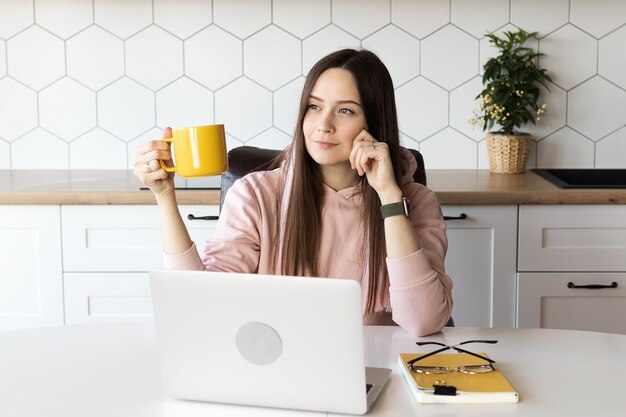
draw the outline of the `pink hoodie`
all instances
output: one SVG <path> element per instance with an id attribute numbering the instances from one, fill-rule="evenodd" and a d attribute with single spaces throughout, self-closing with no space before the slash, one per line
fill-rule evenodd
<path id="1" fill-rule="evenodd" d="M 364 314 L 364 324 L 383 325 L 397 324 L 413 335 L 420 336 L 438 332 L 446 323 L 452 311 L 451 280 L 444 270 L 444 259 L 447 248 L 446 227 L 435 194 L 425 186 L 414 182 L 412 177 L 418 165 L 409 151 L 403 150 L 403 175 L 401 185 L 404 196 L 410 200 L 412 209 L 411 219 L 422 248 L 413 254 L 397 259 L 388 259 L 390 312 L 384 308 L 373 314 Z M 165 268 L 272 274 L 281 274 L 272 264 L 279 246 L 275 240 L 276 220 L 276 196 L 281 185 L 282 168 L 271 171 L 254 172 L 237 181 L 228 192 L 213 238 L 208 239 L 200 257 L 194 244 L 187 252 L 176 255 L 164 255 Z M 325 186 L 325 202 L 322 214 L 322 233 L 320 249 L 320 276 L 361 280 L 363 252 L 362 229 L 355 214 L 362 199 L 357 187 L 337 191 Z"/>

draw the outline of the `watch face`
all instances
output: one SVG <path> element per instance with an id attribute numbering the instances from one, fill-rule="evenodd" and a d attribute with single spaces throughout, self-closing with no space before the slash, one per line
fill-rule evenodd
<path id="1" fill-rule="evenodd" d="M 407 217 L 409 217 L 411 213 L 411 209 L 410 202 L 407 198 L 403 197 L 402 204 L 403 202 L 404 212 Z"/>

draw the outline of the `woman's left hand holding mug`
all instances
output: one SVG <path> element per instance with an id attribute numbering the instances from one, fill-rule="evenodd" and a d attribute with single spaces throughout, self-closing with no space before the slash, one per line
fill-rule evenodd
<path id="1" fill-rule="evenodd" d="M 163 160 L 168 166 L 172 166 L 172 155 L 170 149 L 171 144 L 162 140 L 154 140 L 148 142 L 137 149 L 134 170 L 134 175 L 155 194 L 162 195 L 166 195 L 174 192 L 175 188 L 174 181 L 174 173 L 168 173 L 160 165 L 159 160 Z M 163 133 L 163 138 L 168 138 L 172 137 L 172 130 L 168 126 Z"/>

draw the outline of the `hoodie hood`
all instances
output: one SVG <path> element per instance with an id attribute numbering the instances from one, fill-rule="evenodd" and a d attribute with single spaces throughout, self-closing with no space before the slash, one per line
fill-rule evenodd
<path id="1" fill-rule="evenodd" d="M 400 161 L 401 165 L 401 173 L 402 173 L 399 186 L 401 187 L 407 184 L 415 182 L 413 178 L 414 175 L 417 170 L 417 162 L 414 156 L 407 148 L 401 147 L 401 157 Z"/>

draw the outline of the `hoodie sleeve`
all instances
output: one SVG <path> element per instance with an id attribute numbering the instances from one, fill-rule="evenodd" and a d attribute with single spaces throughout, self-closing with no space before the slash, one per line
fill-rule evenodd
<path id="1" fill-rule="evenodd" d="M 165 268 L 251 273 L 255 273 L 258 269 L 260 248 L 260 235 L 258 227 L 261 218 L 258 201 L 248 182 L 241 179 L 235 182 L 228 193 L 220 214 L 213 237 L 207 240 L 199 255 L 195 242 L 190 249 L 183 253 L 175 255 L 163 254 Z"/>
<path id="2" fill-rule="evenodd" d="M 416 252 L 402 258 L 393 259 L 387 258 L 390 287 L 390 299 L 393 320 L 407 331 L 417 336 L 422 336 L 439 331 L 449 320 L 452 310 L 452 279 L 445 273 L 444 261 L 447 249 L 446 226 L 436 194 L 423 185 L 413 182 L 412 177 L 416 167 L 415 159 L 405 149 L 403 153 L 405 170 L 402 183 L 402 189 L 405 196 L 411 203 L 411 222 L 422 248 Z"/>
<path id="3" fill-rule="evenodd" d="M 390 285 L 390 298 L 393 320 L 407 331 L 417 336 L 422 336 L 438 332 L 447 322 L 452 312 L 452 279 L 445 273 L 444 262 L 447 246 L 446 228 L 439 204 L 433 192 L 425 187 L 415 183 L 414 192 L 405 194 L 412 204 L 411 220 L 422 248 L 414 253 L 402 258 L 393 259 L 387 258 L 387 263 Z"/>

